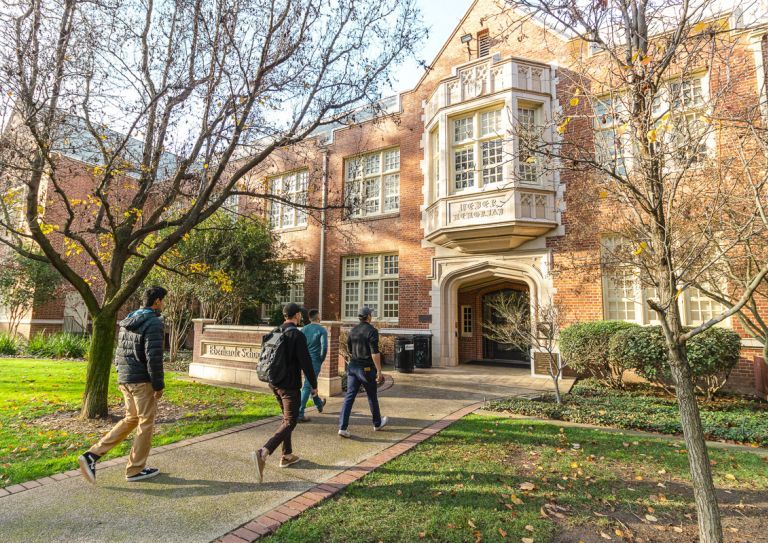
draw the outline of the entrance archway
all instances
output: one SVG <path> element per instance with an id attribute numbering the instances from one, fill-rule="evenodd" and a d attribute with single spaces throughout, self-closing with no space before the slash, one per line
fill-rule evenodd
<path id="1" fill-rule="evenodd" d="M 482 358 L 482 337 L 479 326 L 482 319 L 482 306 L 481 302 L 471 312 L 474 319 L 472 333 L 476 345 L 474 353 L 467 352 L 462 356 L 461 347 L 467 345 L 466 337 L 467 333 L 463 328 L 463 306 L 473 304 L 466 299 L 466 293 L 481 286 L 488 292 L 505 288 L 512 288 L 526 290 L 530 299 L 541 302 L 544 289 L 549 296 L 548 284 L 539 269 L 526 262 L 510 260 L 499 260 L 479 261 L 475 260 L 460 262 L 443 267 L 439 276 L 439 287 L 434 291 L 438 296 L 433 296 L 433 313 L 437 318 L 438 327 L 433 325 L 433 365 L 445 367 L 455 366 L 464 361 L 468 361 L 470 353 L 475 358 Z"/>

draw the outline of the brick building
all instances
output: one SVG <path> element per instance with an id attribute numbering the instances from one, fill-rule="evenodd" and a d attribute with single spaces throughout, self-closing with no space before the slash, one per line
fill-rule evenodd
<path id="1" fill-rule="evenodd" d="M 511 26 L 494 0 L 475 0 L 414 89 L 382 102 L 380 112 L 360 111 L 355 125 L 327 128 L 296 146 L 275 152 L 258 170 L 252 171 L 248 182 L 282 197 L 258 212 L 265 213 L 286 248 L 283 257 L 292 264 L 295 280 L 281 302 L 294 301 L 320 309 L 324 319 L 354 323 L 360 305 L 375 307 L 380 326 L 393 332 L 428 332 L 432 337 L 433 365 L 445 367 L 477 360 L 496 360 L 530 367 L 535 374 L 537 355 L 485 339 L 482 323 L 493 316 L 488 303 L 501 292 L 544 303 L 552 298 L 565 310 L 567 320 L 621 319 L 649 325 L 653 320 L 643 301 L 644 291 L 630 275 L 564 272 L 569 261 L 600 260 L 601 240 L 598 229 L 584 231 L 579 207 L 585 182 L 576 171 L 544 171 L 520 156 L 517 138 L 527 127 L 544 125 L 567 105 L 576 75 L 568 70 L 575 59 L 593 55 L 587 46 L 533 21 Z M 735 28 L 734 65 L 738 70 L 738 101 L 764 102 L 766 31 L 746 33 Z M 78 306 L 73 294 L 71 300 L 60 299 L 37 310 L 28 320 L 29 329 L 63 327 Z M 744 336 L 744 359 L 733 373 L 732 385 L 745 391 L 754 389 L 752 361 L 760 349 L 734 319 L 727 323 Z M 695 324 L 720 310 L 717 305 L 690 288 L 680 301 L 686 324 Z M 717 83 L 716 66 L 703 66 L 699 76 L 681 83 L 692 97 L 706 92 Z M 563 137 L 591 140 L 594 130 L 583 119 L 573 121 Z M 558 139 L 554 126 L 541 136 L 550 142 Z M 354 200 L 354 213 L 347 217 L 344 204 Z M 292 207 L 290 201 L 316 208 L 309 211 Z M 240 201 L 241 212 L 252 204 Z"/>
<path id="2" fill-rule="evenodd" d="M 600 232 L 579 232 L 569 227 L 579 210 L 580 174 L 567 171 L 543 171 L 519 156 L 517 139 L 527 126 L 546 124 L 571 96 L 574 74 L 564 77 L 575 56 L 591 56 L 589 48 L 533 21 L 511 27 L 493 0 L 476 0 L 463 17 L 415 88 L 383 104 L 386 111 L 352 125 L 323 131 L 294 149 L 283 149 L 265 168 L 252 172 L 251 179 L 287 199 L 318 206 L 341 206 L 352 199 L 358 204 L 350 217 L 339 209 L 308 213 L 277 202 L 263 210 L 288 248 L 285 255 L 296 271 L 296 282 L 284 299 L 320 308 L 325 319 L 354 323 L 360 305 L 374 306 L 381 328 L 431 332 L 434 366 L 451 366 L 475 360 L 500 360 L 531 367 L 544 358 L 487 340 L 483 334 L 483 321 L 493 317 L 487 305 L 499 292 L 543 302 L 553 298 L 565 311 L 568 320 L 622 319 L 648 325 L 653 321 L 643 302 L 643 290 L 630 278 L 588 273 L 558 273 L 563 263 L 587 257 L 600 259 Z M 758 103 L 763 89 L 764 32 L 750 35 L 733 30 L 739 41 L 734 54 L 739 71 L 739 99 Z M 686 325 L 699 323 L 718 311 L 719 306 L 691 288 L 680 300 Z M 734 372 L 733 383 L 738 389 L 753 390 L 752 361 L 757 346 L 733 320 L 728 323 L 744 335 L 745 359 Z M 716 82 L 704 65 L 700 76 L 683 82 L 684 92 L 701 93 Z M 564 137 L 592 139 L 592 128 L 575 121 Z M 558 137 L 553 127 L 542 136 L 551 142 Z"/>

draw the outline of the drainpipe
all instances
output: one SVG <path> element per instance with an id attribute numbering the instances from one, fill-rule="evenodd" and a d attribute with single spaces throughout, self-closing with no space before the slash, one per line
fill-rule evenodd
<path id="1" fill-rule="evenodd" d="M 322 197 L 321 222 L 319 268 L 319 282 L 318 287 L 319 291 L 318 296 L 318 310 L 323 320 L 327 320 L 324 315 L 323 311 L 324 289 L 325 248 L 326 228 L 326 211 L 328 196 L 329 166 L 328 168 L 329 161 L 328 150 L 326 146 L 323 155 L 323 176 Z"/>

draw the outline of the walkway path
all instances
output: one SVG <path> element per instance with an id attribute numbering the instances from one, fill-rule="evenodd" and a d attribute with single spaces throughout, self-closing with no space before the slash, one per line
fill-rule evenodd
<path id="1" fill-rule="evenodd" d="M 163 475 L 147 482 L 128 484 L 124 481 L 124 460 L 112 462 L 98 470 L 98 485 L 91 486 L 78 477 L 70 477 L 0 498 L 0 541 L 9 542 L 59 541 L 64 542 L 209 542 L 387 448 L 461 408 L 492 397 L 529 394 L 549 387 L 549 380 L 531 379 L 522 372 L 499 368 L 469 367 L 458 370 L 433 370 L 410 375 L 394 374 L 395 385 L 381 394 L 382 413 L 391 417 L 386 431 L 373 433 L 364 397 L 359 397 L 350 427 L 355 439 L 345 440 L 335 435 L 340 399 L 331 399 L 323 415 L 312 414 L 313 422 L 300 425 L 294 435 L 294 449 L 304 460 L 288 469 L 277 469 L 278 454 L 270 458 L 263 483 L 259 485 L 249 454 L 264 442 L 278 424 L 273 418 L 154 450 L 149 462 L 162 470 Z"/>

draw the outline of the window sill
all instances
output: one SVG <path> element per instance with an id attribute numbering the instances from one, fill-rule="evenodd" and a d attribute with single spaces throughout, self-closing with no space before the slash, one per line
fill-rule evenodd
<path id="1" fill-rule="evenodd" d="M 382 220 L 388 219 L 399 218 L 400 214 L 400 210 L 394 212 L 389 212 L 385 214 L 370 215 L 366 216 L 349 218 L 345 219 L 343 222 L 347 224 L 352 224 L 356 223 L 373 221 Z"/>
<path id="2" fill-rule="evenodd" d="M 296 226 L 280 228 L 272 228 L 272 231 L 279 234 L 295 232 L 307 230 L 308 225 L 303 225 L 301 226 Z"/>

